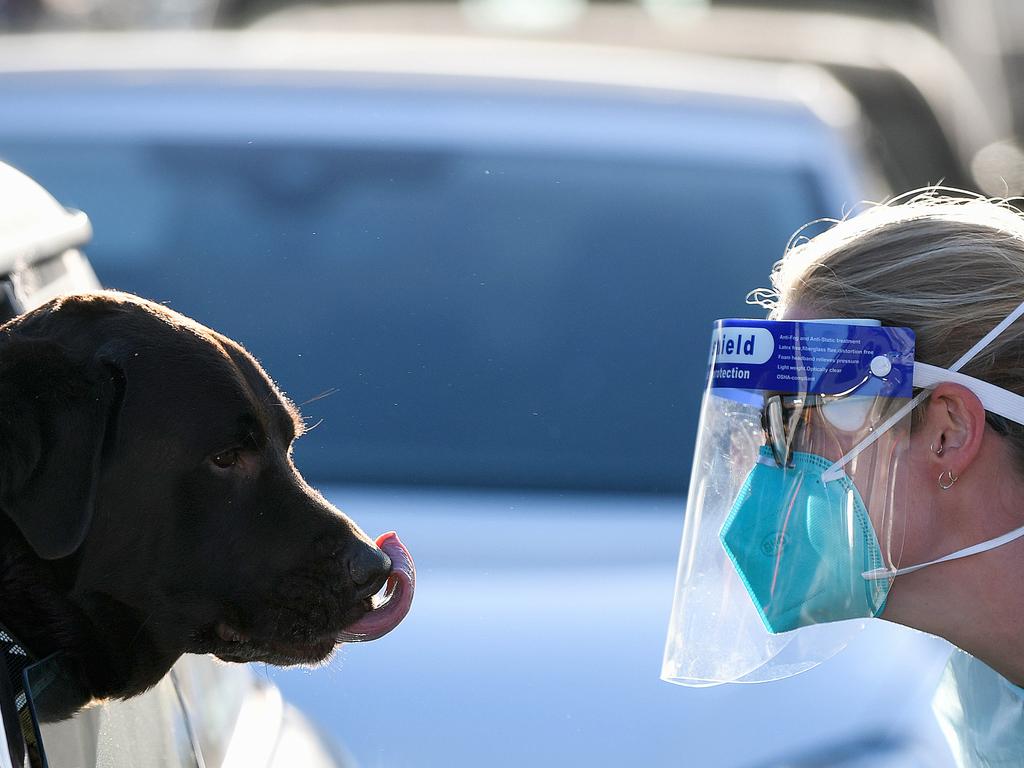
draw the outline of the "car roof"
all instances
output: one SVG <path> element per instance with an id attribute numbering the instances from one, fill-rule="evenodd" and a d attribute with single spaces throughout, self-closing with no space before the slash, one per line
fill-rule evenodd
<path id="1" fill-rule="evenodd" d="M 661 9 L 614 3 L 589 5 L 574 17 L 543 32 L 547 40 L 574 40 L 607 45 L 615 44 L 746 59 L 797 62 L 895 72 L 905 79 L 926 101 L 957 140 L 973 145 L 1007 133 L 1006 115 L 996 114 L 984 100 L 962 65 L 936 37 L 918 25 L 892 17 L 880 18 L 861 14 L 756 6 L 691 8 L 667 6 Z M 489 19 L 471 7 L 446 2 L 345 4 L 341 6 L 291 5 L 265 15 L 249 27 L 258 30 L 315 30 L 382 31 L 463 36 L 501 35 L 509 39 L 522 38 L 523 30 L 501 25 L 500 17 Z"/>
<path id="2" fill-rule="evenodd" d="M 751 61 L 638 47 L 460 34 L 428 35 L 403 33 L 266 30 L 12 35 L 0 38 L 0 91 L 10 108 L 0 128 L 0 136 L 59 135 L 118 137 L 237 136 L 238 121 L 246 110 L 259 117 L 248 121 L 251 138 L 295 138 L 337 141 L 347 129 L 382 140 L 430 142 L 432 137 L 466 146 L 481 142 L 535 145 L 551 149 L 586 148 L 588 140 L 605 151 L 619 146 L 636 155 L 638 134 L 650 141 L 649 154 L 680 146 L 699 134 L 716 145 L 721 154 L 818 167 L 821 175 L 844 177 L 831 181 L 835 199 L 855 188 L 884 193 L 865 161 L 858 104 L 832 76 L 817 66 Z M 533 108 L 542 107 L 549 120 L 528 118 Z M 200 109 L 170 109 L 168 103 L 190 104 Z M 602 119 L 603 134 L 585 121 Z M 691 121 L 697 113 L 706 120 L 701 126 Z M 329 100 L 317 88 L 333 89 Z M 383 109 L 392 119 L 373 116 Z M 635 131 L 646 120 L 646 133 Z"/>
<path id="3" fill-rule="evenodd" d="M 844 124 L 856 118 L 856 102 L 826 72 L 813 66 L 783 65 L 628 46 L 465 35 L 426 35 L 376 32 L 214 31 L 45 34 L 0 36 L 0 76 L 33 73 L 133 73 L 242 72 L 254 75 L 318 74 L 339 76 L 382 75 L 598 86 L 718 95 L 762 102 L 802 104 L 832 124 Z"/>
<path id="4" fill-rule="evenodd" d="M 976 151 L 1009 133 L 1006 106 L 976 85 L 956 58 L 938 39 L 920 26 L 893 18 L 875 18 L 860 14 L 759 7 L 705 7 L 605 3 L 580 5 L 574 13 L 552 14 L 543 33 L 547 39 L 585 41 L 593 44 L 633 46 L 751 60 L 807 63 L 821 66 L 847 88 L 860 105 L 871 146 L 870 157 L 894 187 L 901 189 L 930 185 L 941 179 L 955 186 L 971 186 L 968 164 Z M 515 4 L 486 4 L 359 2 L 337 6 L 289 5 L 253 21 L 250 28 L 262 30 L 324 30 L 412 32 L 437 35 L 502 35 L 511 39 L 524 35 L 523 20 L 537 22 L 528 15 L 511 13 Z"/>

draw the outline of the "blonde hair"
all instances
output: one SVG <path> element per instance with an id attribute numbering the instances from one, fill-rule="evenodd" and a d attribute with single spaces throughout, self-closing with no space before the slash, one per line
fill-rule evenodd
<path id="1" fill-rule="evenodd" d="M 1006 200 L 992 200 L 957 190 L 933 189 L 908 194 L 889 203 L 872 206 L 808 240 L 799 231 L 772 272 L 772 288 L 752 292 L 748 300 L 772 310 L 770 317 L 781 317 L 793 306 L 821 317 L 855 317 L 879 319 L 883 325 L 910 327 L 917 335 L 915 359 L 946 368 L 1024 301 L 1024 214 Z M 1024 394 L 1024 318 L 1015 323 L 961 370 L 1017 394 Z M 1024 426 L 1009 423 L 1009 432 L 1020 466 L 1024 470 Z"/>

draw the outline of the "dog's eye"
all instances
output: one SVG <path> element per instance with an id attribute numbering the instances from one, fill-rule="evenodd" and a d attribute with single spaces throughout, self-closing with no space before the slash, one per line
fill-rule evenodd
<path id="1" fill-rule="evenodd" d="M 239 449 L 231 449 L 214 455 L 210 459 L 217 467 L 226 469 L 236 464 L 239 458 Z"/>

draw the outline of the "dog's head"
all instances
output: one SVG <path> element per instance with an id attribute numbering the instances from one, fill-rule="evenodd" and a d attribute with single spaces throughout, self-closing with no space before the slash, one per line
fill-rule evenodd
<path id="1" fill-rule="evenodd" d="M 129 295 L 108 292 L 61 298 L 0 328 L 0 508 L 10 544 L 0 559 L 0 619 L 40 654 L 62 649 L 79 660 L 93 696 L 131 696 L 156 682 L 183 652 L 212 653 L 226 660 L 280 664 L 313 663 L 326 659 L 340 640 L 372 639 L 394 628 L 410 607 L 414 577 L 410 557 L 392 534 L 375 543 L 304 481 L 291 460 L 291 446 L 304 427 L 296 410 L 241 345 L 166 308 Z M 375 606 L 372 598 L 388 583 L 392 597 Z"/>

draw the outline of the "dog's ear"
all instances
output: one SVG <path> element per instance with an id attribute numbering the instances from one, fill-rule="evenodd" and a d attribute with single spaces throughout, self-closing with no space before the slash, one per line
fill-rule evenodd
<path id="1" fill-rule="evenodd" d="M 72 554 L 82 543 L 90 525 L 102 461 L 112 442 L 126 382 L 119 364 L 101 355 L 85 363 L 75 361 L 53 342 L 36 339 L 8 339 L 0 351 L 0 510 L 10 518 L 39 557 L 53 560 Z"/>

